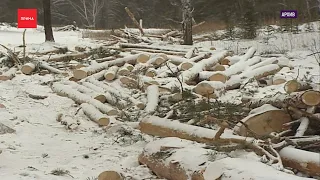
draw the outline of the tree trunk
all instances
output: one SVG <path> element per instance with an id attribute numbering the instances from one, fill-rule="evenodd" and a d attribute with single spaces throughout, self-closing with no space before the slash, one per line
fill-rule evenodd
<path id="1" fill-rule="evenodd" d="M 183 34 L 184 44 L 187 45 L 193 45 L 192 32 L 192 12 L 191 1 L 189 0 L 181 0 L 183 9 L 183 28 Z"/>
<path id="2" fill-rule="evenodd" d="M 53 31 L 52 32 L 51 15 L 51 3 L 50 5 L 51 1 L 49 0 L 44 0 L 42 1 L 43 3 L 44 17 L 44 21 L 45 37 L 45 41 L 49 41 L 54 42 Z"/>

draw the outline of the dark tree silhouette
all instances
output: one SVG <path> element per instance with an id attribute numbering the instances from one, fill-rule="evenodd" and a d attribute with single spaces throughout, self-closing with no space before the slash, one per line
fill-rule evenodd
<path id="1" fill-rule="evenodd" d="M 49 41 L 54 42 L 53 31 L 52 31 L 51 14 L 51 0 L 42 0 L 43 4 L 44 17 L 44 21 L 45 37 L 45 41 Z"/>

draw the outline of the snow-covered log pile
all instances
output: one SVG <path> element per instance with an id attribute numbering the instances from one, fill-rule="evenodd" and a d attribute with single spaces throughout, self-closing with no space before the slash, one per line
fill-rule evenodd
<path id="1" fill-rule="evenodd" d="M 267 174 L 278 173 L 281 179 L 295 179 L 294 173 L 299 172 L 312 176 L 320 176 L 320 161 L 315 159 L 320 140 L 320 118 L 319 114 L 320 98 L 320 93 L 315 84 L 307 83 L 292 76 L 292 71 L 288 59 L 284 57 L 276 57 L 268 58 L 257 55 L 255 47 L 250 47 L 241 55 L 232 55 L 230 51 L 219 49 L 209 49 L 181 46 L 163 46 L 152 44 L 138 44 L 122 42 L 117 49 L 121 54 L 115 54 L 109 49 L 104 57 L 95 58 L 92 54 L 81 60 L 67 60 L 56 67 L 40 57 L 20 63 L 19 59 L 12 59 L 13 66 L 0 69 L 0 81 L 9 80 L 21 72 L 27 76 L 44 70 L 57 74 L 62 74 L 66 76 L 50 84 L 52 91 L 56 94 L 73 100 L 88 119 L 101 126 L 108 126 L 117 121 L 124 121 L 128 119 L 135 121 L 139 120 L 139 128 L 142 133 L 162 137 L 177 137 L 170 140 L 173 144 L 167 142 L 168 139 L 153 142 L 145 147 L 144 151 L 139 158 L 140 163 L 145 164 L 157 175 L 161 178 L 174 179 L 215 179 L 233 176 L 228 170 L 229 166 L 248 175 L 249 179 L 259 178 L 261 174 L 255 173 L 253 169 L 238 165 L 247 162 L 240 158 L 234 158 L 214 159 L 212 163 L 206 155 L 209 148 L 211 153 L 223 152 L 227 154 L 237 149 L 253 151 L 257 157 L 261 157 L 261 162 L 255 161 L 249 162 L 254 166 L 263 169 L 267 169 Z M 244 90 L 256 88 L 265 92 L 270 88 L 281 87 L 280 91 L 267 97 L 250 95 Z M 229 104 L 221 102 L 235 98 L 234 94 L 240 94 L 242 101 L 237 104 Z M 79 47 L 79 53 L 87 54 L 87 50 Z M 295 153 L 304 154 L 296 157 Z M 1 57 L 4 62 L 9 59 Z M 215 169 L 215 174 L 210 174 Z M 57 54 L 60 56 L 69 54 Z M 134 120 L 130 119 L 134 115 Z"/>

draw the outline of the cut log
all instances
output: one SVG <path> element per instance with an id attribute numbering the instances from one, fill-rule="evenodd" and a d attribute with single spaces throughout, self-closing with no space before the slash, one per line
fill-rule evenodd
<path id="1" fill-rule="evenodd" d="M 209 155 L 218 153 L 212 149 L 207 149 L 201 144 L 173 137 L 168 137 L 148 143 L 144 148 L 142 153 L 139 156 L 139 162 L 147 166 L 151 170 L 160 178 L 175 180 L 236 180 L 240 179 L 245 180 L 249 179 L 254 180 L 264 179 L 281 180 L 287 179 L 294 180 L 311 180 L 311 178 L 307 178 L 299 177 L 295 175 L 279 171 L 272 167 L 259 161 L 258 158 L 253 159 L 251 154 L 249 160 L 246 155 L 232 158 L 231 157 L 221 158 L 217 158 L 212 163 Z"/>
<path id="2" fill-rule="evenodd" d="M 217 71 L 218 72 L 214 72 L 208 79 L 210 81 L 219 81 L 225 83 L 228 79 L 229 78 L 222 73 Z"/>
<path id="3" fill-rule="evenodd" d="M 166 138 L 149 143 L 144 147 L 142 154 L 140 154 L 138 159 L 140 163 L 145 165 L 156 174 L 159 178 L 163 178 L 173 180 L 205 180 L 202 175 L 202 170 L 207 166 L 208 156 L 205 155 L 208 153 L 216 153 L 212 150 L 207 150 L 200 147 L 204 145 L 202 145 L 188 141 L 173 137 L 171 138 Z M 166 155 L 160 155 L 162 154 L 168 154 Z M 189 155 L 194 154 L 191 156 Z"/>
<path id="4" fill-rule="evenodd" d="M 185 62 L 181 63 L 178 67 L 181 71 L 185 71 L 191 69 L 194 65 L 196 63 L 192 62 Z"/>
<path id="5" fill-rule="evenodd" d="M 225 87 L 225 86 L 222 82 L 214 81 L 203 81 L 199 83 L 198 83 L 196 87 L 194 88 L 194 92 L 197 94 L 201 95 L 205 97 L 212 98 L 217 98 L 217 93 L 215 93 L 215 92 L 223 90 Z"/>
<path id="6" fill-rule="evenodd" d="M 157 75 L 156 70 L 157 69 L 151 68 L 150 68 L 146 71 L 145 75 L 149 77 L 155 77 Z"/>
<path id="7" fill-rule="evenodd" d="M 226 70 L 225 66 L 218 64 L 213 67 L 211 68 L 208 68 L 213 71 L 225 71 Z"/>
<path id="8" fill-rule="evenodd" d="M 168 37 L 175 36 L 179 34 L 179 31 L 171 31 L 167 33 L 162 36 L 163 41 L 164 40 L 168 39 Z"/>
<path id="9" fill-rule="evenodd" d="M 272 79 L 272 83 L 273 85 L 277 85 L 282 84 L 288 81 L 288 80 L 292 80 L 293 79 L 292 77 L 290 78 L 287 74 L 289 71 L 290 73 L 290 68 L 288 67 L 284 67 L 276 74 L 275 75 Z"/>
<path id="10" fill-rule="evenodd" d="M 81 82 L 82 85 L 100 94 L 103 94 L 105 96 L 106 100 L 106 102 L 107 102 L 112 105 L 114 106 L 118 104 L 116 103 L 119 103 L 116 98 L 112 96 L 109 92 L 106 92 L 103 88 L 92 83 L 88 82 L 88 80 L 84 81 L 86 82 Z"/>
<path id="11" fill-rule="evenodd" d="M 192 47 L 191 49 L 187 51 L 186 55 L 184 57 L 188 59 L 192 58 L 194 56 L 195 52 L 197 49 L 196 47 Z"/>
<path id="12" fill-rule="evenodd" d="M 137 58 L 137 62 L 140 63 L 145 63 L 150 59 L 150 55 L 148 54 L 142 54 L 144 53 L 140 54 Z"/>
<path id="13" fill-rule="evenodd" d="M 119 114 L 118 113 L 118 111 L 109 105 L 108 104 L 104 104 L 97 100 L 92 98 L 89 96 L 78 91 L 74 89 L 70 86 L 57 83 L 54 83 L 51 88 L 53 91 L 54 92 L 61 96 L 67 97 L 71 99 L 77 103 L 81 104 L 83 103 L 87 103 L 91 104 L 97 108 L 102 112 L 107 114 L 111 116 Z"/>
<path id="14" fill-rule="evenodd" d="M 134 67 L 132 64 L 126 63 L 122 66 L 124 67 L 130 71 L 130 72 L 133 71 Z"/>
<path id="15" fill-rule="evenodd" d="M 224 72 L 226 75 L 230 77 L 230 76 L 242 73 L 243 72 L 248 68 L 253 65 L 259 63 L 261 60 L 261 58 L 257 56 L 253 57 L 254 58 L 247 59 L 245 58 L 246 56 L 243 58 L 235 64 L 231 66 Z"/>
<path id="16" fill-rule="evenodd" d="M 190 59 L 188 59 L 180 64 L 179 67 L 182 70 L 187 70 L 191 68 L 192 68 L 196 61 L 197 62 L 198 62 L 204 59 L 209 58 L 211 54 L 209 53 L 204 53 L 202 54 L 201 54 Z"/>
<path id="17" fill-rule="evenodd" d="M 1 75 L 0 76 L 0 81 L 5 81 L 13 79 L 15 77 L 16 73 L 18 70 L 16 67 L 13 67 L 9 69 L 9 70 L 5 72 Z"/>
<path id="18" fill-rule="evenodd" d="M 79 84 L 73 81 L 66 81 L 61 83 L 64 83 L 62 84 L 68 85 L 82 93 L 86 94 L 93 98 L 94 99 L 95 99 L 103 103 L 105 103 L 107 101 L 106 96 L 101 93 L 99 93 L 85 86 Z"/>
<path id="19" fill-rule="evenodd" d="M 271 58 L 265 59 L 261 59 L 261 62 L 260 62 L 248 67 L 246 70 L 247 71 L 252 70 L 268 65 L 273 64 L 277 64 L 278 62 L 279 61 L 275 58 L 273 57 Z"/>
<path id="20" fill-rule="evenodd" d="M 100 173 L 98 177 L 98 180 L 124 180 L 124 179 L 121 174 L 115 171 L 105 171 L 101 173 Z"/>
<path id="21" fill-rule="evenodd" d="M 140 49 L 134 50 L 130 48 L 127 49 L 131 50 L 131 53 L 136 54 L 143 53 L 141 54 L 146 54 L 148 51 L 149 55 L 150 55 L 154 53 L 162 53 L 167 55 L 171 55 L 182 56 L 186 53 L 182 52 L 176 52 L 173 50 L 169 51 L 163 50 L 145 49 Z"/>
<path id="22" fill-rule="evenodd" d="M 168 119 L 161 118 L 154 116 L 148 116 L 141 120 L 139 124 L 141 132 L 147 134 L 155 136 L 164 137 L 177 137 L 206 144 L 213 145 L 217 143 L 230 142 L 242 142 L 246 141 L 249 142 L 254 139 L 249 137 L 244 137 L 233 135 L 231 130 L 226 130 L 220 137 L 220 139 L 214 139 L 217 132 L 216 130 L 209 129 L 205 128 L 181 123 L 177 121 L 172 121 Z"/>
<path id="23" fill-rule="evenodd" d="M 207 59 L 205 59 L 197 63 L 190 69 L 181 73 L 181 75 L 179 75 L 179 78 L 185 82 L 191 81 L 192 80 L 199 75 L 198 74 L 198 73 L 204 70 L 206 66 L 212 66 L 218 63 L 219 60 L 223 58 L 227 55 L 227 51 L 223 51 L 219 53 L 218 53 Z"/>
<path id="24" fill-rule="evenodd" d="M 145 104 L 142 102 L 138 100 L 137 100 L 128 94 L 112 86 L 97 80 L 92 78 L 88 78 L 87 81 L 93 84 L 102 88 L 107 92 L 120 98 L 125 98 L 127 99 L 135 105 L 140 109 L 144 109 L 145 108 Z M 119 101 L 119 102 L 120 103 L 122 100 Z"/>
<path id="25" fill-rule="evenodd" d="M 100 112 L 96 107 L 92 105 L 87 103 L 83 103 L 82 105 L 81 103 L 81 107 L 85 115 L 89 117 L 88 118 L 94 122 L 95 122 L 101 126 L 108 126 L 110 123 L 110 119 L 105 115 Z"/>
<path id="26" fill-rule="evenodd" d="M 272 132 L 281 132 L 283 129 L 283 124 L 287 123 L 291 121 L 291 118 L 289 114 L 288 114 L 284 111 L 272 106 L 268 104 L 266 104 L 258 108 L 252 110 L 249 114 L 249 116 L 241 120 L 241 123 L 239 123 L 235 126 L 234 131 L 239 135 L 247 137 L 247 136 L 252 137 L 260 137 L 269 135 Z"/>
<path id="27" fill-rule="evenodd" d="M 169 58 L 165 55 L 159 56 L 161 55 L 155 55 L 155 56 L 151 58 L 148 62 L 150 64 L 157 66 L 159 66 L 166 62 L 168 59 Z"/>
<path id="28" fill-rule="evenodd" d="M 135 89 L 139 87 L 139 83 L 135 80 L 132 78 L 124 76 L 122 76 L 119 78 L 121 83 L 124 85 L 126 86 L 124 87 Z"/>
<path id="29" fill-rule="evenodd" d="M 96 64 L 98 65 L 94 65 L 87 67 L 81 68 L 73 71 L 73 76 L 78 79 L 83 79 L 95 73 L 97 73 L 107 68 L 115 65 L 119 66 L 123 66 L 126 63 L 135 63 L 136 60 L 139 55 L 140 54 L 136 54 L 136 55 L 127 56 L 123 58 L 120 58 L 115 60 L 102 63 Z"/>
<path id="30" fill-rule="evenodd" d="M 109 68 L 104 75 L 104 77 L 107 81 L 111 81 L 115 79 L 119 68 L 118 66 L 113 66 Z"/>
<path id="31" fill-rule="evenodd" d="M 147 104 L 145 110 L 146 112 L 150 114 L 151 113 L 155 112 L 156 109 L 158 105 L 159 101 L 159 87 L 156 85 L 151 85 L 147 87 Z"/>
<path id="32" fill-rule="evenodd" d="M 303 117 L 298 120 L 300 120 L 300 124 L 297 130 L 296 131 L 295 137 L 300 137 L 304 136 L 304 134 L 307 130 L 310 123 L 308 118 L 307 117 Z M 316 109 L 314 105 L 313 107 L 308 108 L 306 112 L 313 114 L 314 114 Z"/>
<path id="33" fill-rule="evenodd" d="M 231 76 L 226 83 L 226 89 L 229 90 L 235 89 L 240 87 L 242 82 L 243 82 L 248 79 L 253 78 L 257 79 L 258 80 L 264 77 L 277 73 L 280 69 L 279 65 L 275 64 L 271 64 L 261 67 L 257 68 L 253 70 L 249 70 L 242 73 L 238 75 Z"/>
<path id="34" fill-rule="evenodd" d="M 129 76 L 131 72 L 125 67 L 123 66 L 124 67 L 120 67 L 117 73 L 119 76 Z"/>
<path id="35" fill-rule="evenodd" d="M 295 92 L 290 94 L 278 94 L 270 98 L 263 98 L 258 100 L 254 100 L 250 101 L 247 105 L 247 107 L 252 108 L 256 108 L 261 106 L 265 104 L 270 104 L 278 108 L 281 108 L 289 106 L 293 106 L 299 108 L 306 108 L 310 106 L 315 106 L 319 104 L 320 100 L 320 92 L 318 91 L 308 90 L 310 91 Z"/>
<path id="36" fill-rule="evenodd" d="M 51 66 L 47 63 L 43 61 L 39 62 L 39 67 L 50 71 L 50 72 L 58 74 L 68 74 L 66 72 L 62 71 Z"/>
<path id="37" fill-rule="evenodd" d="M 310 152 L 294 148 L 289 146 L 282 149 L 279 153 L 283 162 L 284 166 L 290 167 L 298 170 L 306 174 L 313 176 L 320 176 L 320 160 L 319 155 L 318 153 Z"/>
<path id="38" fill-rule="evenodd" d="M 228 56 L 226 57 L 218 62 L 220 63 L 218 64 L 225 65 L 229 65 L 229 66 L 234 64 L 238 62 L 239 60 L 240 62 L 241 56 L 234 56 L 230 57 L 232 56 Z"/>
<path id="39" fill-rule="evenodd" d="M 310 84 L 304 82 L 300 82 L 300 81 L 293 79 L 295 80 L 291 80 L 287 82 L 286 83 L 284 86 L 285 91 L 289 94 L 293 92 L 301 91 L 311 89 L 313 88 L 310 85 Z"/>
<path id="40" fill-rule="evenodd" d="M 32 63 L 28 63 L 24 64 L 21 68 L 21 72 L 24 74 L 29 75 L 35 70 L 36 66 Z"/>
<path id="41" fill-rule="evenodd" d="M 147 49 L 160 50 L 169 51 L 182 52 L 186 53 L 188 51 L 184 49 L 180 49 L 168 47 L 161 46 L 149 45 L 136 44 L 124 43 L 120 43 L 119 46 L 121 48 L 138 48 Z"/>

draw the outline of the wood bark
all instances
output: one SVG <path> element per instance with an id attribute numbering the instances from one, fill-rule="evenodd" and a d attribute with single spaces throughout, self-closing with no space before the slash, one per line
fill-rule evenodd
<path id="1" fill-rule="evenodd" d="M 118 113 L 118 111 L 109 105 L 108 104 L 104 104 L 97 100 L 92 98 L 91 97 L 76 90 L 72 89 L 72 87 L 70 86 L 65 85 L 57 83 L 56 83 L 52 85 L 51 88 L 53 91 L 54 92 L 61 96 L 63 96 L 67 97 L 80 104 L 85 103 L 91 104 L 97 108 L 102 112 L 107 114 L 111 116 L 119 114 Z"/>
<path id="2" fill-rule="evenodd" d="M 51 14 L 51 0 L 42 0 L 43 5 L 44 17 L 44 21 L 45 37 L 45 41 L 47 41 L 54 42 L 53 31 L 52 31 Z"/>
<path id="3" fill-rule="evenodd" d="M 32 74 L 32 73 L 35 69 L 36 68 L 35 64 L 31 63 L 28 63 L 24 64 L 21 68 L 21 72 L 26 75 L 28 75 Z"/>
<path id="4" fill-rule="evenodd" d="M 191 1 L 189 0 L 181 0 L 182 8 L 182 13 L 183 11 L 182 17 L 183 21 L 182 25 L 183 37 L 184 43 L 183 44 L 187 45 L 191 45 L 193 44 L 192 29 L 192 10 Z"/>
<path id="5" fill-rule="evenodd" d="M 82 103 L 81 106 L 82 110 L 87 117 L 94 122 L 95 122 L 101 126 L 108 126 L 110 123 L 110 119 L 105 115 L 100 112 L 96 107 L 92 105 L 87 103 Z"/>
<path id="6" fill-rule="evenodd" d="M 147 104 L 145 110 L 147 113 L 151 113 L 155 112 L 156 109 L 158 105 L 159 101 L 159 87 L 156 85 L 151 85 L 147 87 Z"/>
<path id="7" fill-rule="evenodd" d="M 104 75 L 104 76 L 107 81 L 111 81 L 115 79 L 119 68 L 118 66 L 113 66 L 109 68 Z"/>

